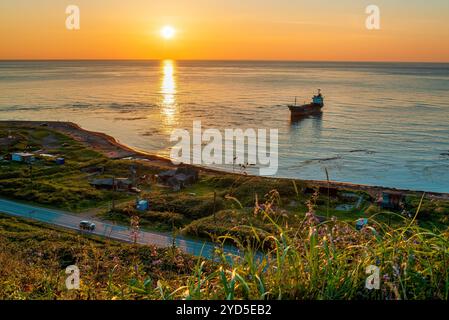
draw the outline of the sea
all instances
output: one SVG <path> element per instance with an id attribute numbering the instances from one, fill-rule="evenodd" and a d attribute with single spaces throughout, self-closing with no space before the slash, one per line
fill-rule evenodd
<path id="1" fill-rule="evenodd" d="M 43 120 L 72 121 L 86 129 L 109 134 L 122 143 L 141 150 L 167 157 L 174 144 L 169 138 L 175 129 L 192 130 L 193 121 L 200 121 L 203 129 L 213 128 L 222 131 L 228 128 L 278 129 L 278 170 L 274 176 L 315 180 L 326 180 L 326 170 L 330 180 L 414 190 L 441 192 L 449 192 L 449 64 L 433 63 L 296 62 L 288 61 L 177 61 L 169 60 L 121 61 L 0 61 L 0 120 Z M 309 102 L 317 89 L 321 89 L 325 102 L 322 115 L 291 120 L 287 104 Z M 250 174 L 257 174 L 257 168 L 213 164 L 209 166 L 228 171 L 243 170 Z"/>

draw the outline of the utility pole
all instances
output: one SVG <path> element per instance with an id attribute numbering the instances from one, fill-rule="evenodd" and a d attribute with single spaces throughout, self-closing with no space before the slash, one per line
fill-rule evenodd
<path id="1" fill-rule="evenodd" d="M 214 190 L 213 210 L 214 222 L 216 225 L 216 190 Z"/>
<path id="2" fill-rule="evenodd" d="M 130 169 L 132 183 L 132 187 L 136 187 L 134 188 L 138 189 L 137 182 L 137 168 L 135 164 L 131 165 L 129 169 Z M 136 193 L 136 204 L 137 206 L 139 199 L 140 201 L 139 195 L 140 194 Z"/>
<path id="3" fill-rule="evenodd" d="M 112 179 L 112 206 L 111 211 L 115 211 L 115 175 Z"/>
<path id="4" fill-rule="evenodd" d="M 33 186 L 33 175 L 32 177 L 33 171 L 32 162 L 29 162 L 29 174 L 31 189 Z"/>
<path id="5" fill-rule="evenodd" d="M 327 181 L 327 189 L 328 193 L 327 206 L 327 218 L 329 218 L 329 214 L 330 198 L 330 183 L 328 171 L 326 167 L 325 168 L 326 175 Z"/>

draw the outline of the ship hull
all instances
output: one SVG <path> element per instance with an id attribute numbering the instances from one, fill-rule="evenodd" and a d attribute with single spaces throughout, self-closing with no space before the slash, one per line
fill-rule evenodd
<path id="1" fill-rule="evenodd" d="M 299 106 L 292 105 L 288 105 L 292 117 L 298 117 L 322 113 L 322 111 L 323 105 L 310 103 L 312 104 L 308 104 Z"/>

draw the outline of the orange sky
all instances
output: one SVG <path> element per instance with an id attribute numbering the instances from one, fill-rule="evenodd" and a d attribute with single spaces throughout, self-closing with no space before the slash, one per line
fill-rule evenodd
<path id="1" fill-rule="evenodd" d="M 270 0 L 231 0 L 227 1 L 209 0 L 164 0 L 129 0 L 125 1 L 111 0 L 1 0 L 0 5 L 0 59 L 218 59 L 287 60 L 414 61 L 449 61 L 449 0 L 398 0 L 394 1 L 380 0 L 372 1 L 350 0 L 333 1 L 329 0 L 302 1 Z M 65 7 L 70 4 L 78 5 L 81 12 L 81 30 L 71 32 L 65 28 Z M 366 6 L 373 3 L 381 8 L 381 30 L 370 31 L 365 28 Z M 177 35 L 171 40 L 163 40 L 158 31 L 165 25 L 171 25 L 177 29 Z"/>

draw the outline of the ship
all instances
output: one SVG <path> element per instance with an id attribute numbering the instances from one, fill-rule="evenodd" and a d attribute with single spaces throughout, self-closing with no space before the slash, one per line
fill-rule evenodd
<path id="1" fill-rule="evenodd" d="M 302 105 L 297 105 L 296 101 L 296 97 L 294 105 L 287 105 L 291 113 L 291 117 L 299 117 L 311 115 L 318 114 L 322 113 L 322 109 L 324 106 L 324 98 L 322 94 L 321 93 L 321 89 L 318 89 L 318 93 L 317 94 L 313 96 L 312 101 L 311 103 Z"/>

